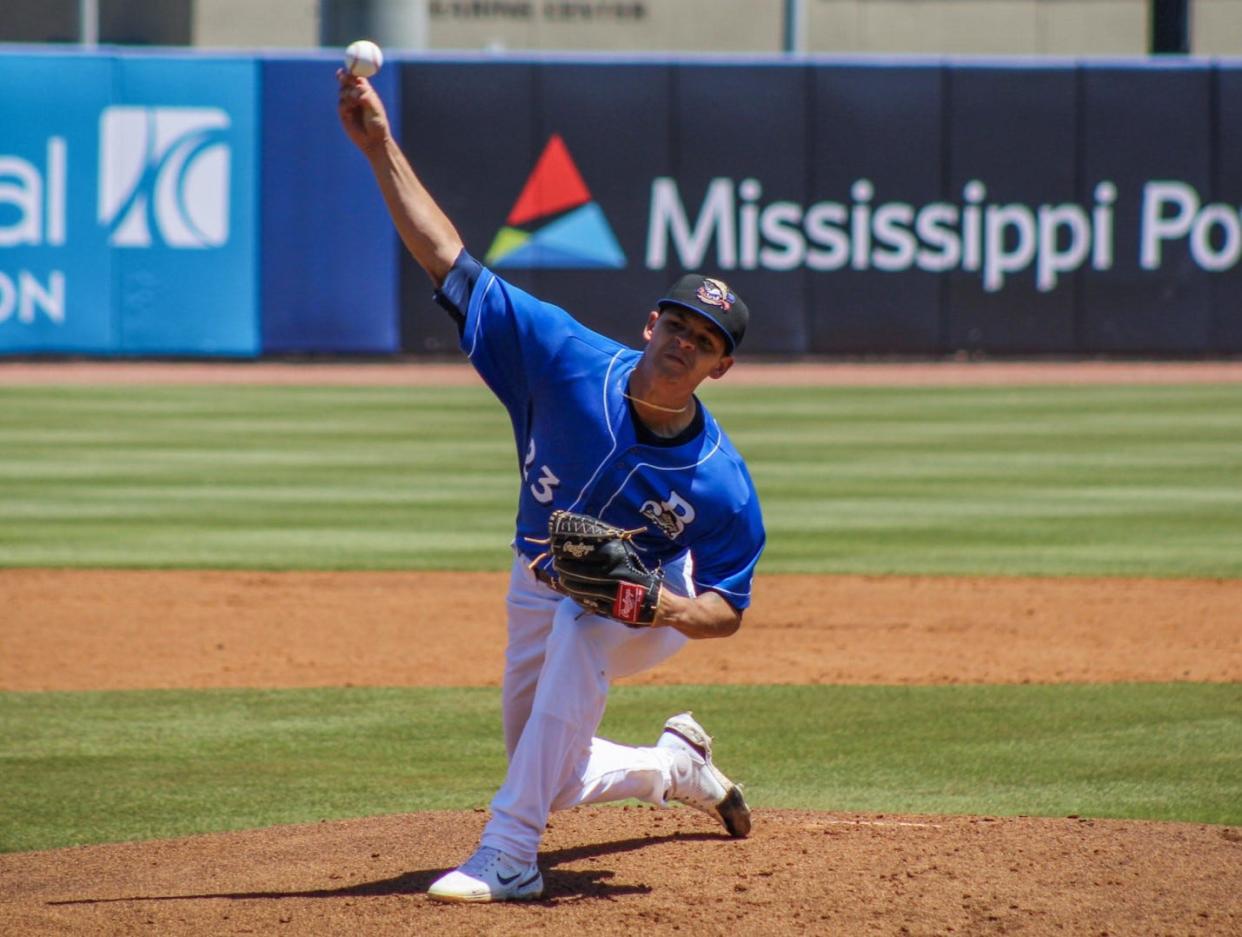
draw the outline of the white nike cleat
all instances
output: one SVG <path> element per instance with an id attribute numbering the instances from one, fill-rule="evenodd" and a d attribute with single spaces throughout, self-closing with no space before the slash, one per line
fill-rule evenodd
<path id="1" fill-rule="evenodd" d="M 721 821 L 732 836 L 742 838 L 749 834 L 751 827 L 750 812 L 739 786 L 730 781 L 712 762 L 711 738 L 690 713 L 686 712 L 670 717 L 656 747 L 673 751 L 672 785 L 669 798 L 697 809 Z"/>
<path id="2" fill-rule="evenodd" d="M 480 847 L 473 856 L 457 869 L 444 875 L 429 887 L 428 893 L 431 898 L 443 901 L 466 902 L 490 902 L 537 899 L 543 895 L 543 880 L 537 863 L 526 864 L 492 847 Z"/>

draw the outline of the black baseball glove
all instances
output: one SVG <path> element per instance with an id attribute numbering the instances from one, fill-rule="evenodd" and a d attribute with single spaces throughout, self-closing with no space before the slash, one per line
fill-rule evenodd
<path id="1" fill-rule="evenodd" d="M 646 528 L 624 530 L 587 515 L 558 510 L 549 516 L 548 540 L 532 541 L 548 545 L 548 550 L 535 560 L 536 564 L 550 554 L 560 590 L 594 613 L 610 617 L 633 627 L 649 626 L 654 622 L 663 577 L 663 569 L 649 570 L 640 558 L 632 539 Z"/>

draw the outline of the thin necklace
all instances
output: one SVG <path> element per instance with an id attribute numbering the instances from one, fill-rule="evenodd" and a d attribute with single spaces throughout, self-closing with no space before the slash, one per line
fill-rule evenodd
<path id="1" fill-rule="evenodd" d="M 635 397 L 623 391 L 623 397 L 629 400 L 660 411 L 672 414 L 680 414 L 686 412 L 693 403 L 693 397 L 687 404 L 680 408 L 671 408 L 660 405 Z"/>

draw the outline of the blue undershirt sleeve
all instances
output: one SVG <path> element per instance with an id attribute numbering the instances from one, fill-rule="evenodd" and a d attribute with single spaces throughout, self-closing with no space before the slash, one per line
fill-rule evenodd
<path id="1" fill-rule="evenodd" d="M 463 333 L 472 292 L 483 270 L 482 266 L 464 247 L 459 254 L 440 288 L 434 292 L 433 297 L 437 304 L 447 311 L 456 323 L 460 338 Z"/>

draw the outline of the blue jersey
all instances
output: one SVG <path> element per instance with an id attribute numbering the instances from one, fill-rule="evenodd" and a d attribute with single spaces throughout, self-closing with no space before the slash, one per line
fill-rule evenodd
<path id="1" fill-rule="evenodd" d="M 522 479 L 514 545 L 531 559 L 542 551 L 527 538 L 546 538 L 549 513 L 555 508 L 583 512 L 625 529 L 648 528 L 634 540 L 649 568 L 690 554 L 696 591 L 715 590 L 739 610 L 749 606 L 752 574 L 766 540 L 758 498 L 744 461 L 700 400 L 694 424 L 674 440 L 659 440 L 642 426 L 625 395 L 630 375 L 642 354 L 582 326 L 563 309 L 541 301 L 497 277 L 464 252 L 436 298 L 458 317 L 462 348 L 482 378 L 505 406 L 512 422 Z"/>

